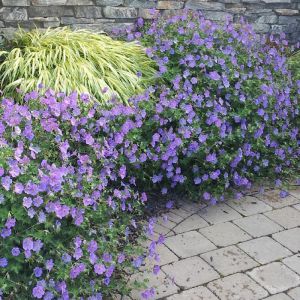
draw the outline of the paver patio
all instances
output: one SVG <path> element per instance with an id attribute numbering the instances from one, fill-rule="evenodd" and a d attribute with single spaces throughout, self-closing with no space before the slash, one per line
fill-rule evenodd
<path id="1" fill-rule="evenodd" d="M 154 299 L 179 300 L 300 300 L 300 186 L 291 190 L 290 195 L 285 199 L 280 198 L 279 191 L 270 190 L 262 194 L 253 194 L 238 200 L 230 200 L 215 206 L 205 207 L 189 202 L 182 202 L 180 207 L 173 209 L 166 214 L 168 221 L 161 217 L 155 233 L 163 233 L 168 235 L 163 245 L 158 248 L 161 261 L 148 263 L 141 268 L 142 272 L 133 276 L 148 276 L 151 285 L 158 288 Z M 154 264 L 161 265 L 161 270 L 158 276 L 147 274 L 146 269 L 151 269 Z M 139 291 L 134 291 L 131 296 L 132 300 L 142 299 Z"/>

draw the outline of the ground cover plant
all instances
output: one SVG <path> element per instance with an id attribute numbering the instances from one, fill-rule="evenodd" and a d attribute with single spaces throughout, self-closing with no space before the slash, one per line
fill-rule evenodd
<path id="1" fill-rule="evenodd" d="M 67 95 L 49 90 L 42 96 L 35 90 L 26 95 L 22 105 L 6 98 L 2 101 L 0 123 L 0 174 L 1 178 L 0 219 L 0 283 L 5 300 L 21 294 L 23 298 L 54 299 L 104 299 L 114 293 L 127 294 L 125 271 L 129 266 L 140 267 L 146 254 L 155 257 L 155 245 L 164 241 L 162 236 L 151 243 L 147 254 L 132 243 L 136 233 L 141 233 L 137 220 L 147 202 L 147 193 L 159 190 L 163 194 L 173 191 L 180 191 L 212 204 L 223 200 L 227 192 L 234 190 L 238 193 L 261 178 L 271 178 L 281 188 L 285 178 L 293 176 L 299 167 L 300 148 L 299 123 L 299 104 L 300 82 L 293 81 L 283 49 L 287 47 L 284 39 L 271 38 L 272 43 L 257 37 L 249 25 L 241 23 L 237 29 L 233 24 L 217 25 L 205 19 L 197 12 L 174 17 L 163 21 L 158 20 L 146 26 L 139 19 L 136 31 L 129 34 L 128 39 L 138 38 L 147 55 L 157 63 L 159 71 L 157 82 L 145 91 L 128 99 L 128 105 L 112 101 L 103 107 L 83 93 L 79 100 L 75 93 Z M 150 289 L 143 292 L 141 297 L 150 299 L 154 291 Z M 145 229 L 152 234 L 154 223 L 152 218 Z M 154 274 L 160 270 L 155 265 Z"/>
<path id="2" fill-rule="evenodd" d="M 26 100 L 39 103 L 39 109 L 30 108 L 26 105 L 19 105 L 8 99 L 4 99 L 1 104 L 0 131 L 0 182 L 1 186 L 0 201 L 0 293 L 6 299 L 111 299 L 113 293 L 127 294 L 130 290 L 124 270 L 128 271 L 140 265 L 146 255 L 154 256 L 156 242 L 151 243 L 149 252 L 135 245 L 134 238 L 145 230 L 137 223 L 141 212 L 141 207 L 146 200 L 146 196 L 134 189 L 134 177 L 127 177 L 126 166 L 121 164 L 121 147 L 112 133 L 113 128 L 108 128 L 104 116 L 99 115 L 99 109 L 95 106 L 89 105 L 88 97 L 83 94 L 80 100 L 74 92 L 71 96 L 55 95 L 53 91 L 49 91 L 41 98 L 36 91 L 27 95 Z M 153 220 L 146 229 L 151 235 L 153 228 Z M 82 109 L 82 100 L 87 105 Z"/>
<path id="3" fill-rule="evenodd" d="M 140 154 L 144 161 L 147 156 L 151 161 L 142 168 L 140 178 L 150 177 L 155 186 L 160 186 L 163 193 L 169 188 L 177 187 L 188 193 L 192 192 L 198 199 L 200 194 L 205 200 L 213 204 L 222 199 L 227 191 L 249 188 L 254 181 L 267 177 L 281 187 L 283 177 L 297 173 L 299 166 L 299 90 L 300 82 L 293 79 L 287 65 L 286 50 L 287 42 L 283 37 L 260 37 L 255 34 L 251 26 L 242 22 L 238 27 L 230 23 L 221 26 L 204 19 L 199 12 L 174 17 L 167 20 L 159 20 L 145 26 L 141 19 L 138 23 L 136 32 L 129 34 L 129 39 L 138 38 L 147 49 L 148 55 L 156 61 L 159 67 L 159 76 L 162 83 L 153 88 L 147 96 L 136 99 L 141 110 L 140 115 L 146 116 L 136 141 L 143 140 Z"/>
<path id="4" fill-rule="evenodd" d="M 16 92 L 16 88 L 22 91 L 22 95 L 37 88 L 38 84 L 42 82 L 45 86 L 53 89 L 57 92 L 62 91 L 69 93 L 76 91 L 80 93 L 87 92 L 97 100 L 102 103 L 114 96 L 120 101 L 126 102 L 132 95 L 142 92 L 153 78 L 154 71 L 154 64 L 145 54 L 142 48 L 135 43 L 128 43 L 115 40 L 104 34 L 98 34 L 83 30 L 73 31 L 67 28 L 57 28 L 44 31 L 38 29 L 28 32 L 21 30 L 11 42 L 8 51 L 0 51 L 0 87 L 6 95 L 10 95 L 22 99 Z"/>
<path id="5" fill-rule="evenodd" d="M 298 50 L 291 54 L 288 60 L 289 69 L 291 70 L 293 77 L 296 80 L 300 80 L 300 51 Z"/>

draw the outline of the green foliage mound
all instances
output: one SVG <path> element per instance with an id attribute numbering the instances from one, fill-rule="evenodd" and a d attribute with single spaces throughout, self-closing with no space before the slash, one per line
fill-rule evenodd
<path id="1" fill-rule="evenodd" d="M 73 31 L 67 28 L 58 28 L 42 31 L 37 29 L 30 32 L 20 30 L 13 41 L 9 51 L 0 51 L 0 87 L 6 95 L 16 96 L 16 89 L 20 89 L 24 93 L 34 90 L 40 83 L 57 91 L 63 91 L 69 93 L 73 91 L 89 93 L 96 98 L 99 102 L 104 103 L 113 96 L 126 103 L 127 99 L 133 95 L 142 91 L 151 80 L 155 72 L 154 64 L 145 54 L 142 48 L 135 43 L 129 43 L 115 40 L 103 34 L 98 34 L 83 30 Z"/>
<path id="2" fill-rule="evenodd" d="M 298 51 L 291 55 L 288 61 L 289 68 L 291 71 L 295 80 L 300 80 L 300 50 L 298 50 Z"/>

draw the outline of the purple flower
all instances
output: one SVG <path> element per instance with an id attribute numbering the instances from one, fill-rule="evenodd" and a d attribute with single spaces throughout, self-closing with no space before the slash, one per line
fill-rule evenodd
<path id="1" fill-rule="evenodd" d="M 9 229 L 14 227 L 16 223 L 16 219 L 14 218 L 8 218 L 5 224 L 6 227 L 9 228 Z"/>
<path id="2" fill-rule="evenodd" d="M 17 255 L 18 257 L 20 253 L 20 249 L 18 247 L 14 247 L 13 249 L 12 247 L 11 254 L 16 257 Z"/>
<path id="3" fill-rule="evenodd" d="M 19 183 L 16 183 L 14 187 L 14 191 L 16 194 L 20 194 L 24 191 L 24 187 L 23 184 Z"/>
<path id="4" fill-rule="evenodd" d="M 39 278 L 40 277 L 41 277 L 43 272 L 42 268 L 38 267 L 35 267 L 34 269 L 34 273 L 35 277 Z"/>
<path id="5" fill-rule="evenodd" d="M 0 266 L 1 268 L 5 268 L 8 264 L 8 260 L 5 258 L 0 258 Z"/>
<path id="6" fill-rule="evenodd" d="M 65 253 L 62 255 L 62 261 L 65 263 L 69 263 L 71 260 L 71 256 L 69 254 Z"/>
<path id="7" fill-rule="evenodd" d="M 166 208 L 169 209 L 171 209 L 174 205 L 174 201 L 169 200 L 166 204 Z"/>
<path id="8" fill-rule="evenodd" d="M 28 237 L 29 238 L 25 238 L 23 241 L 23 249 L 26 250 L 33 250 L 33 244 L 34 246 L 32 238 Z"/>
<path id="9" fill-rule="evenodd" d="M 206 161 L 213 164 L 216 164 L 218 161 L 215 153 L 211 153 L 213 154 L 210 154 L 206 156 Z"/>
<path id="10" fill-rule="evenodd" d="M 95 253 L 93 252 L 97 251 L 98 247 L 97 242 L 93 240 L 89 242 L 88 247 L 88 249 L 87 247 L 89 253 Z"/>
<path id="11" fill-rule="evenodd" d="M 125 261 L 125 255 L 124 254 L 120 254 L 118 257 L 118 263 L 121 264 Z"/>
<path id="12" fill-rule="evenodd" d="M 107 253 L 104 253 L 102 257 L 103 257 L 104 262 L 111 262 L 112 261 L 112 257 L 111 254 Z"/>
<path id="13" fill-rule="evenodd" d="M 220 80 L 221 76 L 215 71 L 213 71 L 209 73 L 210 80 L 211 79 L 216 81 Z"/>
<path id="14" fill-rule="evenodd" d="M 281 190 L 280 193 L 280 197 L 282 198 L 286 198 L 289 194 L 287 191 L 283 190 Z"/>
<path id="15" fill-rule="evenodd" d="M 43 287 L 44 286 L 38 285 L 37 286 L 33 288 L 32 294 L 35 298 L 42 299 L 45 293 L 45 291 Z"/>
<path id="16" fill-rule="evenodd" d="M 28 197 L 24 197 L 23 200 L 23 206 L 26 208 L 30 208 L 32 205 L 32 198 Z"/>
<path id="17" fill-rule="evenodd" d="M 104 265 L 102 264 L 95 264 L 94 267 L 94 272 L 98 275 L 103 275 L 101 274 L 105 273 L 106 269 Z"/>
<path id="18" fill-rule="evenodd" d="M 155 265 L 153 268 L 153 274 L 157 275 L 158 274 L 160 270 L 160 266 L 159 265 Z"/>
<path id="19" fill-rule="evenodd" d="M 12 183 L 12 179 L 8 176 L 3 177 L 1 179 L 1 183 L 3 187 L 6 191 L 9 191 L 10 187 Z"/>
<path id="20" fill-rule="evenodd" d="M 122 165 L 124 166 L 121 166 L 120 170 L 119 168 L 119 176 L 122 178 L 120 179 L 124 179 L 126 175 L 126 166 Z"/>
<path id="21" fill-rule="evenodd" d="M 33 242 L 33 246 L 32 250 L 37 253 L 40 251 L 43 246 L 43 244 L 41 240 L 37 240 Z"/>
<path id="22" fill-rule="evenodd" d="M 50 260 L 46 260 L 45 264 L 45 268 L 49 271 L 51 271 L 53 269 L 54 265 L 53 259 L 48 259 Z"/>
<path id="23" fill-rule="evenodd" d="M 11 236 L 12 231 L 10 230 L 12 229 L 4 228 L 1 230 L 1 236 L 2 238 L 6 238 L 10 236 Z"/>

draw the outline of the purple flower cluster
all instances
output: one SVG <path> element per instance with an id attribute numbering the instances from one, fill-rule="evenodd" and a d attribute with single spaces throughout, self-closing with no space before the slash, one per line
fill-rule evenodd
<path id="1" fill-rule="evenodd" d="M 127 146 L 126 134 L 142 125 L 129 120 L 135 110 L 127 107 L 118 107 L 103 112 L 98 105 L 87 101 L 87 95 L 80 96 L 86 100 L 86 106 L 82 107 L 76 93 L 70 95 L 56 94 L 50 90 L 41 96 L 32 98 L 29 93 L 26 97 L 27 105 L 19 105 L 9 99 L 3 99 L 1 104 L 0 131 L 1 154 L 0 159 L 1 210 L 0 219 L 0 280 L 4 287 L 3 296 L 13 294 L 17 297 L 44 299 L 102 299 L 102 295 L 108 297 L 128 285 L 125 278 L 118 278 L 124 269 L 138 267 L 149 253 L 140 251 L 132 242 L 132 236 L 136 230 L 144 230 L 134 218 L 141 213 L 141 206 L 147 199 L 146 195 L 135 188 L 135 177 L 127 172 L 127 167 L 123 162 L 123 156 L 133 157 L 138 145 Z M 124 113 L 128 115 L 128 119 L 121 123 L 122 131 L 115 131 L 110 121 Z M 156 254 L 151 247 L 151 258 Z M 151 234 L 152 229 L 144 228 Z M 85 289 L 78 288 L 79 284 Z M 154 245 L 160 241 L 153 241 Z"/>
<path id="2" fill-rule="evenodd" d="M 160 186 L 163 194 L 170 188 L 177 187 L 199 198 L 199 192 L 203 199 L 213 204 L 223 199 L 227 191 L 251 188 L 253 181 L 267 177 L 278 184 L 280 177 L 290 176 L 299 165 L 300 148 L 299 115 L 299 104 L 300 82 L 294 82 L 286 62 L 285 52 L 287 43 L 283 36 L 266 38 L 256 35 L 250 25 L 242 22 L 237 26 L 229 22 L 223 25 L 218 25 L 206 19 L 198 12 L 187 12 L 180 16 L 175 16 L 168 19 L 158 19 L 144 28 L 143 23 L 139 21 L 135 30 L 140 34 L 128 34 L 129 39 L 140 37 L 140 42 L 147 47 L 147 54 L 157 62 L 160 82 L 157 86 L 149 88 L 146 94 L 133 99 L 134 105 L 139 107 L 137 114 L 143 121 L 139 136 L 147 147 L 136 155 L 137 163 L 143 165 L 146 160 L 153 162 L 137 170 L 150 175 L 154 186 Z"/>

